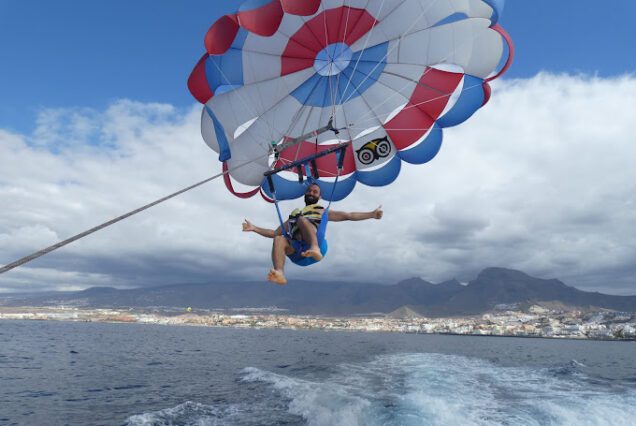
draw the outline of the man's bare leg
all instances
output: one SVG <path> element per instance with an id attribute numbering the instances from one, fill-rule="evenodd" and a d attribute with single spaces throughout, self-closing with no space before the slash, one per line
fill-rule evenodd
<path id="1" fill-rule="evenodd" d="M 302 235 L 303 241 L 309 245 L 309 249 L 300 254 L 304 257 L 310 257 L 319 262 L 323 257 L 318 244 L 317 237 L 317 230 L 315 226 L 307 219 L 303 217 L 299 217 L 297 221 L 298 226 Z"/>
<path id="2" fill-rule="evenodd" d="M 274 238 L 272 249 L 272 259 L 273 267 L 268 274 L 267 279 L 270 281 L 280 285 L 285 285 L 287 281 L 284 275 L 284 266 L 286 254 L 291 254 L 294 250 L 284 236 L 279 235 Z"/>

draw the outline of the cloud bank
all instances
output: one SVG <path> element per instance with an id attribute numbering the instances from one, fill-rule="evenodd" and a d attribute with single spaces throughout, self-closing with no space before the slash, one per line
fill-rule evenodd
<path id="1" fill-rule="evenodd" d="M 455 277 L 466 282 L 485 266 L 500 266 L 519 269 L 539 277 L 556 277 L 582 289 L 618 294 L 636 294 L 636 172 L 633 165 L 636 152 L 631 124 L 636 106 L 636 77 L 630 76 L 606 79 L 584 76 L 540 74 L 530 79 L 500 81 L 489 104 L 463 125 L 445 131 L 443 147 L 433 162 L 422 166 L 405 166 L 395 184 L 382 188 L 357 187 L 352 195 L 332 208 L 350 211 L 368 211 L 382 204 L 386 215 L 382 221 L 333 223 L 329 230 L 330 252 L 325 262 L 309 268 L 287 267 L 289 279 L 340 279 L 392 283 L 414 275 L 435 282 Z M 33 133 L 24 136 L 0 129 L 0 262 L 5 264 L 219 172 L 216 154 L 209 150 L 199 135 L 200 107 L 184 111 L 165 104 L 144 104 L 122 99 L 101 112 L 84 108 L 42 110 Z M 264 280 L 269 264 L 271 240 L 240 232 L 243 217 L 261 226 L 278 226 L 274 208 L 260 199 L 241 200 L 229 195 L 220 179 L 210 183 L 0 276 L 0 291 L 76 290 L 94 286 L 130 287 L 218 280 Z M 292 210 L 296 203 L 282 203 L 283 210 Z"/>

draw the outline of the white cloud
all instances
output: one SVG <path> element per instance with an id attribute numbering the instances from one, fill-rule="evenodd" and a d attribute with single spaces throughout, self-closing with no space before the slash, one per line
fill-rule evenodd
<path id="1" fill-rule="evenodd" d="M 362 211 L 384 204 L 385 220 L 329 224 L 330 253 L 324 262 L 311 268 L 288 267 L 289 278 L 364 280 L 389 283 L 415 275 L 435 282 L 454 277 L 469 281 L 485 266 L 501 266 L 520 269 L 537 276 L 562 278 L 567 284 L 614 293 L 636 294 L 635 173 L 633 165 L 636 152 L 631 124 L 636 105 L 636 77 L 606 78 L 541 74 L 531 79 L 499 82 L 490 103 L 466 123 L 446 131 L 441 153 L 425 166 L 405 166 L 396 183 L 380 189 L 361 186 L 334 209 Z M 199 134 L 199 107 L 180 112 L 171 106 L 120 101 L 103 111 L 76 109 L 43 111 L 32 135 L 19 135 L 0 130 L 0 260 L 7 263 L 219 172 L 216 155 L 206 147 Z M 213 280 L 219 277 L 262 280 L 268 269 L 271 240 L 240 232 L 240 223 L 245 216 L 261 226 L 277 226 L 274 208 L 256 197 L 246 201 L 232 197 L 219 179 L 70 245 L 0 277 L 0 291 L 79 288 L 97 285 L 129 286 Z M 283 203 L 283 210 L 291 210 L 295 203 Z"/>

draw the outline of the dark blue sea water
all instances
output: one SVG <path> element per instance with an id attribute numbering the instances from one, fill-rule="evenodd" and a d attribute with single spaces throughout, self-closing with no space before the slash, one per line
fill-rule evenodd
<path id="1" fill-rule="evenodd" d="M 300 425 L 608 425 L 634 425 L 636 420 L 636 343 L 402 334 L 212 328 L 93 323 L 0 321 L 0 425 Z"/>

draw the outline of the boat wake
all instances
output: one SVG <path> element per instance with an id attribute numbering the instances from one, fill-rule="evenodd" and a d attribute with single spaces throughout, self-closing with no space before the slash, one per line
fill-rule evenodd
<path id="1" fill-rule="evenodd" d="M 260 385 L 261 391 L 250 401 L 237 405 L 208 405 L 190 402 L 157 412 L 133 416 L 127 420 L 129 425 L 158 425 L 181 424 L 196 425 L 276 423 L 319 425 L 443 425 L 452 424 L 475 425 L 606 424 L 631 425 L 636 414 L 636 388 L 589 380 L 580 370 L 584 365 L 574 360 L 557 368 L 504 367 L 488 361 L 454 355 L 432 354 L 400 354 L 380 356 L 366 363 L 336 365 L 328 373 L 305 371 L 303 377 L 295 377 L 250 367 L 241 372 L 239 386 Z"/>

